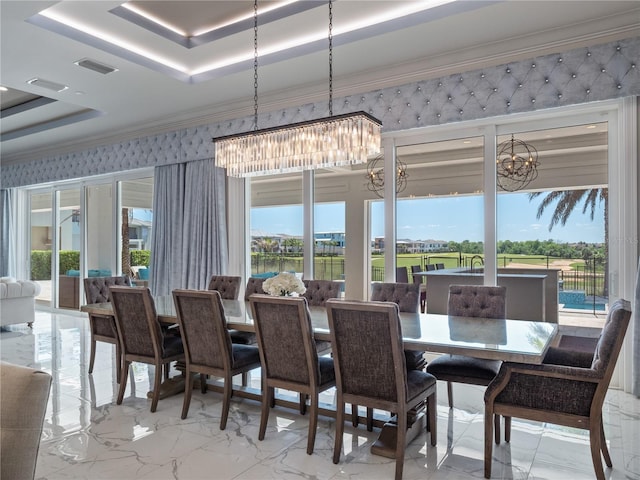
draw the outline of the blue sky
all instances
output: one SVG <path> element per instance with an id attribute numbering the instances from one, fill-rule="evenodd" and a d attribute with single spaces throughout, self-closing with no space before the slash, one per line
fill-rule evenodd
<path id="1" fill-rule="evenodd" d="M 398 238 L 406 238 L 415 240 L 483 241 L 483 202 L 480 196 L 459 196 L 399 201 L 397 213 Z M 565 227 L 555 226 L 552 231 L 547 230 L 554 208 L 548 209 L 540 219 L 536 219 L 536 210 L 542 198 L 537 198 L 530 202 L 527 194 L 499 194 L 497 207 L 498 215 L 498 240 L 522 241 L 551 239 L 560 242 L 576 242 L 599 243 L 604 241 L 604 205 L 597 206 L 593 222 L 588 214 L 582 214 L 582 203 L 571 215 Z M 302 235 L 302 207 L 298 206 L 268 207 L 252 209 L 251 229 L 273 234 Z M 345 231 L 345 224 L 343 203 L 317 205 L 315 216 L 315 231 Z M 383 236 L 383 208 L 381 200 L 372 205 L 372 237 Z"/>

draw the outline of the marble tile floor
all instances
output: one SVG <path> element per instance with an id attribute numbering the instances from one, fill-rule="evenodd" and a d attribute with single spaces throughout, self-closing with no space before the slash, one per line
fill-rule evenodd
<path id="1" fill-rule="evenodd" d="M 99 342 L 94 373 L 88 376 L 89 348 L 88 322 L 84 314 L 63 314 L 38 311 L 33 330 L 21 325 L 6 327 L 0 334 L 0 356 L 2 360 L 42 369 L 54 375 L 36 470 L 36 479 L 301 479 L 391 479 L 394 474 L 394 461 L 370 454 L 369 449 L 378 433 L 346 424 L 343 451 L 339 465 L 332 464 L 335 425 L 332 418 L 320 417 L 314 455 L 306 455 L 308 418 L 295 411 L 278 407 L 272 411 L 264 441 L 257 441 L 260 412 L 259 402 L 233 398 L 227 430 L 219 431 L 221 395 L 211 391 L 204 395 L 194 392 L 188 417 L 181 421 L 182 394 L 161 400 L 156 413 L 150 413 L 146 396 L 153 374 L 152 368 L 142 364 L 135 364 L 122 406 L 117 406 L 113 346 Z M 455 385 L 455 408 L 451 411 L 446 404 L 446 386 L 441 384 L 438 393 L 438 445 L 432 448 L 424 432 L 407 448 L 403 479 L 483 479 L 483 387 Z M 513 419 L 512 441 L 494 448 L 493 479 L 594 479 L 587 431 Z M 604 471 L 608 479 L 640 480 L 640 399 L 612 389 L 607 396 L 604 411 L 605 428 L 614 467 Z M 335 402 L 333 390 L 322 397 L 324 403 Z M 259 374 L 251 374 L 252 385 L 259 386 Z"/>

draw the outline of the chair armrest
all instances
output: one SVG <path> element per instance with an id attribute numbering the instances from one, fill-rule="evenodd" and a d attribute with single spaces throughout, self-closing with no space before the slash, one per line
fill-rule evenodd
<path id="1" fill-rule="evenodd" d="M 494 380 L 490 383 L 485 392 L 485 404 L 497 403 L 551 411 L 567 412 L 579 415 L 588 415 L 592 400 L 599 383 L 602 379 L 601 373 L 589 368 L 584 368 L 549 364 L 535 365 L 528 365 L 504 362 Z"/>

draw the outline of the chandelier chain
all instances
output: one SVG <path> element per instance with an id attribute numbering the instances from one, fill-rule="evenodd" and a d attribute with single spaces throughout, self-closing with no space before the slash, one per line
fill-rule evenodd
<path id="1" fill-rule="evenodd" d="M 329 116 L 333 116 L 333 67 L 332 63 L 333 57 L 332 26 L 332 20 L 333 16 L 332 9 L 332 0 L 329 0 L 329 27 L 328 31 L 329 53 Z"/>
<path id="2" fill-rule="evenodd" d="M 258 131 L 258 0 L 254 0 L 254 131 Z"/>

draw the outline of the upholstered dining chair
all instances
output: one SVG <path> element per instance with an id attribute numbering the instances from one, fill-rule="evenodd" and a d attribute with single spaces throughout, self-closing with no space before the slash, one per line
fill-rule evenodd
<path id="1" fill-rule="evenodd" d="M 420 309 L 421 313 L 425 313 L 426 307 L 426 285 L 423 281 L 423 277 L 415 274 L 422 271 L 422 267 L 419 265 L 412 265 L 411 267 L 413 284 L 414 283 L 420 284 Z"/>
<path id="2" fill-rule="evenodd" d="M 96 342 L 99 341 L 115 345 L 116 355 L 116 379 L 119 384 L 120 379 L 122 362 L 119 342 L 114 317 L 93 314 L 89 313 L 89 321 L 91 338 L 90 353 L 90 359 L 88 373 L 92 374 L 94 366 L 96 350 Z M 109 286 L 132 286 L 130 277 L 123 275 L 124 276 L 100 277 L 89 277 L 84 279 L 84 284 L 86 304 L 104 303 L 110 301 L 110 297 Z"/>
<path id="3" fill-rule="evenodd" d="M 0 362 L 0 436 L 0 478 L 15 480 L 34 480 L 39 449 L 51 386 L 52 378 L 49 373 L 31 368 L 4 362 Z"/>
<path id="4" fill-rule="evenodd" d="M 453 408 L 453 393 L 452 382 L 486 386 L 496 377 L 502 362 L 498 360 L 481 359 L 460 355 L 443 354 L 427 364 L 426 371 L 440 380 L 447 382 L 447 391 L 449 408 Z M 500 286 L 466 285 L 451 285 L 449 289 L 448 304 L 448 314 L 457 316 L 506 319 L 506 287 Z M 496 444 L 500 439 L 500 416 L 495 417 L 495 434 Z"/>
<path id="5" fill-rule="evenodd" d="M 172 292 L 185 355 L 185 392 L 181 418 L 185 419 L 188 413 L 195 379 L 194 373 L 200 373 L 201 393 L 206 393 L 207 388 L 206 375 L 213 375 L 224 380 L 223 404 L 219 428 L 223 431 L 226 427 L 233 388 L 232 377 L 260 367 L 260 358 L 257 346 L 233 344 L 228 330 L 220 294 L 217 290 L 203 291 L 178 289 Z"/>
<path id="6" fill-rule="evenodd" d="M 242 279 L 240 276 L 212 275 L 209 282 L 208 290 L 215 290 L 219 292 L 221 298 L 224 299 L 237 300 L 238 298 Z"/>
<path id="7" fill-rule="evenodd" d="M 407 267 L 403 266 L 404 267 L 396 267 L 396 282 L 399 283 L 409 283 Z"/>
<path id="8" fill-rule="evenodd" d="M 233 276 L 213 275 L 210 280 L 208 287 L 208 290 L 215 290 L 219 292 L 222 300 L 237 300 L 239 296 L 240 287 L 242 279 L 240 276 Z M 251 332 L 245 332 L 232 329 L 229 332 L 233 343 L 248 345 L 256 345 L 257 343 L 255 333 Z M 246 374 L 243 374 L 243 385 L 246 385 Z"/>
<path id="9" fill-rule="evenodd" d="M 435 446 L 437 437 L 436 402 L 436 378 L 420 370 L 407 370 L 404 362 L 402 333 L 398 305 L 390 302 L 362 302 L 330 300 L 326 303 L 336 371 L 337 400 L 336 413 L 336 429 L 333 462 L 337 464 L 340 458 L 343 440 L 345 403 L 357 404 L 397 413 L 397 420 L 395 456 L 396 462 L 395 479 L 402 478 L 405 451 L 406 433 L 408 427 L 407 412 L 426 402 L 428 419 L 427 425 L 431 435 L 431 444 Z"/>
<path id="10" fill-rule="evenodd" d="M 294 391 L 310 397 L 310 408 L 307 453 L 312 454 L 314 449 L 318 414 L 319 393 L 334 386 L 335 382 L 333 359 L 327 356 L 318 356 L 314 339 L 312 325 L 306 297 L 284 297 L 255 294 L 249 297 L 259 346 L 262 369 L 262 407 L 259 434 L 259 441 L 264 439 L 270 409 L 273 403 L 276 388 Z"/>
<path id="11" fill-rule="evenodd" d="M 415 283 L 373 283 L 372 290 L 371 300 L 381 302 L 392 302 L 397 304 L 400 312 L 415 313 L 417 314 L 419 310 L 420 285 Z M 423 369 L 425 365 L 424 352 L 407 350 L 404 351 L 406 366 L 408 370 L 419 370 Z M 372 410 L 367 409 L 368 429 L 371 430 L 372 424 Z M 353 425 L 357 427 L 358 421 L 357 415 L 353 420 Z"/>
<path id="12" fill-rule="evenodd" d="M 163 368 L 168 372 L 171 362 L 184 360 L 184 352 L 181 337 L 176 335 L 165 334 L 158 320 L 154 302 L 148 287 L 119 287 L 111 286 L 110 290 L 113 308 L 123 360 L 117 404 L 122 404 L 130 366 L 132 362 L 138 362 L 155 365 L 155 375 L 151 407 L 151 413 L 156 411 L 159 395 Z"/>
<path id="13" fill-rule="evenodd" d="M 339 298 L 342 286 L 340 282 L 336 282 L 328 280 L 304 280 L 303 282 L 306 289 L 305 293 L 303 295 L 307 300 L 308 306 L 325 306 L 327 300 L 331 298 Z"/>
<path id="14" fill-rule="evenodd" d="M 253 294 L 264 294 L 263 285 L 267 278 L 248 277 L 247 284 L 245 289 L 244 300 L 249 301 L 250 296 Z"/>
<path id="15" fill-rule="evenodd" d="M 542 365 L 525 365 L 505 362 L 485 392 L 485 478 L 490 478 L 492 467 L 492 422 L 486 420 L 502 414 L 505 418 L 505 441 L 510 442 L 511 417 L 514 417 L 589 430 L 591 453 L 596 479 L 604 480 L 605 476 L 602 461 L 603 456 L 607 466 L 612 467 L 611 457 L 607 448 L 602 416 L 602 407 L 631 316 L 631 306 L 627 300 L 617 300 L 610 308 L 594 353 L 590 359 L 581 352 L 550 348 Z"/>

